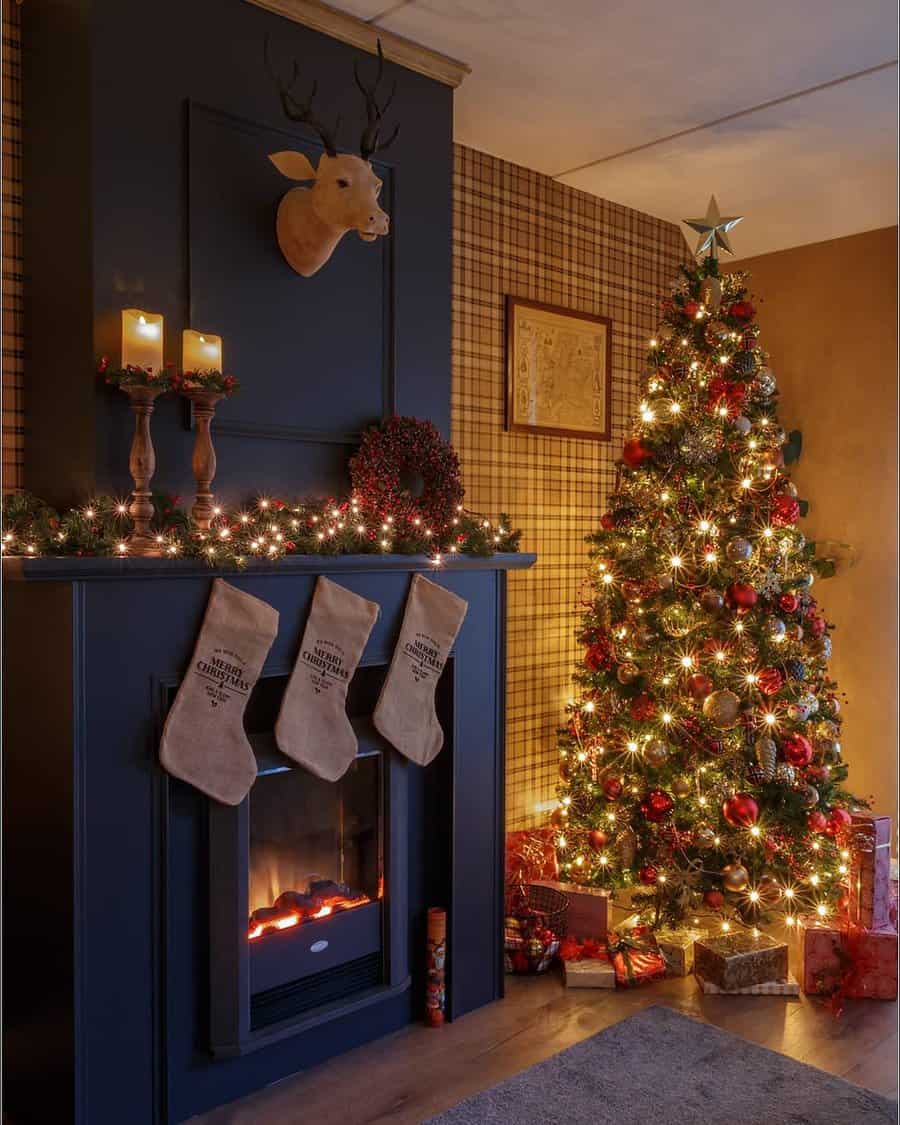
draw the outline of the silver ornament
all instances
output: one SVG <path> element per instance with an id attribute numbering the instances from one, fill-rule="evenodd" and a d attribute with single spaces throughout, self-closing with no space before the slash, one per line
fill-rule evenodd
<path id="1" fill-rule="evenodd" d="M 819 709 L 819 701 L 816 695 L 811 692 L 806 692 L 800 698 L 798 702 L 805 706 L 810 715 L 815 715 Z"/>
<path id="2" fill-rule="evenodd" d="M 720 613 L 724 606 L 724 597 L 720 592 L 712 589 L 707 589 L 701 594 L 700 601 L 700 605 L 705 612 L 714 615 Z"/>
<path id="3" fill-rule="evenodd" d="M 802 806 L 806 809 L 813 809 L 819 802 L 819 792 L 813 785 L 805 784 L 799 789 L 800 798 Z"/>
<path id="4" fill-rule="evenodd" d="M 786 623 L 782 619 L 775 617 L 771 617 L 767 624 L 767 632 L 772 639 L 781 638 L 785 636 L 787 629 Z"/>
<path id="5" fill-rule="evenodd" d="M 795 722 L 805 722 L 809 717 L 809 710 L 800 701 L 796 701 L 789 704 L 786 709 L 788 718 Z"/>
<path id="6" fill-rule="evenodd" d="M 733 426 L 740 434 L 745 435 L 750 432 L 752 425 L 750 419 L 742 415 L 740 415 L 733 420 Z"/>
<path id="7" fill-rule="evenodd" d="M 757 370 L 754 379 L 753 389 L 757 397 L 763 398 L 767 398 L 774 394 L 777 388 L 777 382 L 774 374 L 770 368 L 763 367 Z"/>
<path id="8" fill-rule="evenodd" d="M 831 639 L 827 634 L 815 639 L 812 643 L 811 648 L 814 655 L 826 660 L 830 659 L 832 654 L 832 644 Z"/>
<path id="9" fill-rule="evenodd" d="M 777 764 L 777 747 L 775 742 L 766 736 L 760 736 L 753 745 L 757 763 L 763 772 L 765 781 L 770 781 L 774 778 Z"/>
<path id="10" fill-rule="evenodd" d="M 776 765 L 773 781 L 783 786 L 790 787 L 794 785 L 796 778 L 796 771 L 794 767 L 785 762 L 781 762 Z"/>
<path id="11" fill-rule="evenodd" d="M 734 538 L 726 545 L 726 556 L 733 562 L 747 562 L 752 557 L 753 551 L 753 546 L 748 540 L 741 538 Z"/>
<path id="12" fill-rule="evenodd" d="M 729 254 L 734 254 L 727 234 L 742 220 L 742 216 L 721 216 L 716 199 L 713 194 L 710 199 L 705 216 L 682 220 L 700 236 L 694 253 L 698 256 L 706 252 L 710 259 L 717 260 L 719 247 Z"/>
<path id="13" fill-rule="evenodd" d="M 697 829 L 694 835 L 694 841 L 697 847 L 704 850 L 711 848 L 715 845 L 716 835 L 713 829 L 707 826 L 704 826 Z"/>
<path id="14" fill-rule="evenodd" d="M 762 595 L 766 597 L 772 597 L 780 593 L 782 589 L 781 579 L 776 570 L 769 568 L 763 572 L 762 576 L 757 580 L 756 585 L 757 591 Z"/>
<path id="15" fill-rule="evenodd" d="M 788 480 L 783 485 L 783 493 L 792 498 L 797 498 L 799 494 L 797 487 L 792 481 Z"/>

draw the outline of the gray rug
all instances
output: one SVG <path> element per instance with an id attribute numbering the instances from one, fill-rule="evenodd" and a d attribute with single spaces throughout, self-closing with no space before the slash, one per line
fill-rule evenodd
<path id="1" fill-rule="evenodd" d="M 628 1123 L 662 1125 L 891 1125 L 898 1121 L 896 1102 L 664 1007 L 654 1006 L 474 1097 L 431 1120 L 437 1125 L 617 1125 Z"/>

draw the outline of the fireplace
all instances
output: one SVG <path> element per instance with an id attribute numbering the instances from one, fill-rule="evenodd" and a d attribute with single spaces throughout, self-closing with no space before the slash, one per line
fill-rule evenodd
<path id="1" fill-rule="evenodd" d="M 210 1049 L 217 1058 L 243 1054 L 409 987 L 408 957 L 399 942 L 390 957 L 390 935 L 404 926 L 407 859 L 402 831 L 406 821 L 406 766 L 376 732 L 368 717 L 359 716 L 352 720 L 360 751 L 345 775 L 336 782 L 325 782 L 278 752 L 271 730 L 250 734 L 258 765 L 258 778 L 248 797 L 236 809 L 212 805 L 209 818 L 210 951 Z M 266 714 L 285 683 L 282 676 L 263 681 L 254 712 Z M 350 698 L 351 707 L 384 675 L 384 667 L 363 668 L 360 685 Z"/>
<path id="2" fill-rule="evenodd" d="M 425 917 L 430 905 L 448 909 L 447 1016 L 452 1020 L 502 995 L 504 571 L 533 562 L 527 554 L 463 560 L 432 576 L 469 602 L 469 612 L 437 688 L 436 705 L 447 743 L 427 769 L 412 765 L 376 734 L 370 719 L 393 651 L 411 579 L 427 562 L 403 557 L 298 558 L 221 576 L 273 605 L 281 615 L 278 635 L 245 714 L 245 728 L 258 763 L 258 777 L 247 799 L 235 808 L 220 805 L 159 769 L 159 734 L 193 648 L 215 572 L 196 562 L 38 559 L 12 567 L 4 603 L 8 649 L 17 653 L 6 669 L 5 789 L 7 1013 L 6 1098 L 17 1120 L 75 1121 L 79 1125 L 172 1125 L 421 1018 L 426 1004 Z M 357 736 L 358 756 L 340 782 L 326 783 L 279 754 L 272 733 L 317 579 L 322 573 L 379 604 L 382 611 L 349 689 L 346 709 Z M 36 862 L 57 872 L 54 880 L 35 880 Z"/>

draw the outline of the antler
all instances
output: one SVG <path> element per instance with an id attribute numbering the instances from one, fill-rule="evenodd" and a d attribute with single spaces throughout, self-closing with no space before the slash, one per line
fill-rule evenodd
<path id="1" fill-rule="evenodd" d="M 292 121 L 305 124 L 315 130 L 321 140 L 327 154 L 334 158 L 337 154 L 337 135 L 341 120 L 340 115 L 336 118 L 334 126 L 330 129 L 312 114 L 312 107 L 317 89 L 317 81 L 313 80 L 309 95 L 305 101 L 300 101 L 292 92 L 299 76 L 299 69 L 297 61 L 293 61 L 291 81 L 286 83 L 272 66 L 269 56 L 269 37 L 266 36 L 264 44 L 264 57 L 266 68 L 277 87 L 285 115 Z"/>
<path id="2" fill-rule="evenodd" d="M 368 88 L 360 76 L 358 62 L 354 62 L 354 78 L 357 86 L 365 97 L 367 114 L 367 125 L 361 136 L 360 145 L 360 154 L 366 160 L 378 151 L 386 149 L 396 138 L 399 132 L 399 125 L 395 126 L 388 138 L 384 142 L 380 142 L 380 131 L 383 117 L 392 102 L 396 89 L 396 81 L 383 105 L 378 105 L 377 92 L 383 76 L 384 58 L 380 38 L 377 43 L 378 64 L 374 83 Z"/>

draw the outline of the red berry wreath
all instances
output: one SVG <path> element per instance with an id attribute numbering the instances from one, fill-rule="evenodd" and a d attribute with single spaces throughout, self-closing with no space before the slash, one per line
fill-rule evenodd
<path id="1" fill-rule="evenodd" d="M 362 504 L 373 509 L 383 520 L 390 516 L 401 531 L 403 522 L 436 533 L 444 531 L 456 515 L 464 493 L 460 479 L 458 456 L 452 447 L 440 434 L 431 422 L 396 416 L 365 432 L 359 449 L 348 465 L 354 493 Z"/>

